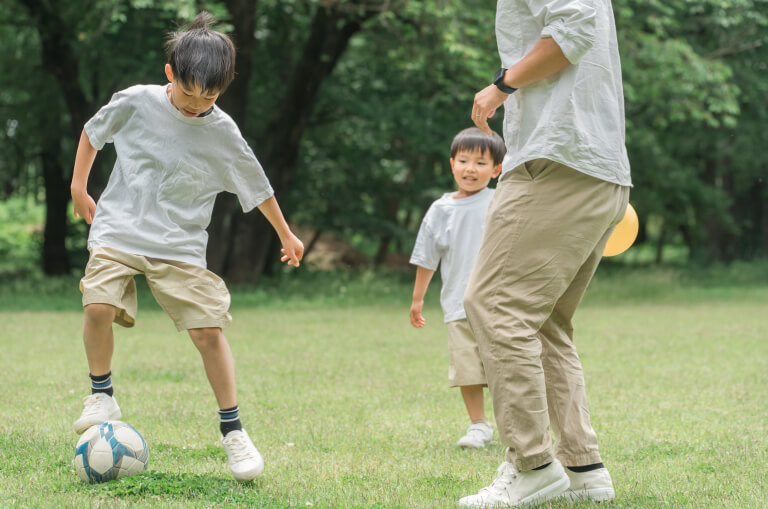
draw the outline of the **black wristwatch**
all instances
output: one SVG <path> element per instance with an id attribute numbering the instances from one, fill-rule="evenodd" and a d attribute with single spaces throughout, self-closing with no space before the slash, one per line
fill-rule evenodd
<path id="1" fill-rule="evenodd" d="M 493 80 L 493 84 L 501 91 L 507 94 L 511 94 L 515 92 L 517 88 L 510 87 L 504 84 L 504 80 L 505 74 L 507 70 L 506 68 L 500 68 L 495 75 Z"/>

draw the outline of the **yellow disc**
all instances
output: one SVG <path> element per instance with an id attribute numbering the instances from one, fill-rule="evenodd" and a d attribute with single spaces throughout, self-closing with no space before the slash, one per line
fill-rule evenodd
<path id="1" fill-rule="evenodd" d="M 639 221 L 636 212 L 632 206 L 628 203 L 626 212 L 624 217 L 618 224 L 609 239 L 604 250 L 603 256 L 615 256 L 627 250 L 633 243 L 637 236 L 639 228 Z"/>

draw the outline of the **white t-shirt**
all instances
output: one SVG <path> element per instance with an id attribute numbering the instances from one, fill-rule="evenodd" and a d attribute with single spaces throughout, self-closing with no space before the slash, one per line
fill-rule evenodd
<path id="1" fill-rule="evenodd" d="M 445 194 L 431 205 L 422 221 L 410 260 L 411 264 L 423 267 L 430 270 L 437 270 L 439 264 L 442 281 L 441 300 L 445 323 L 466 318 L 463 302 L 464 295 L 481 242 L 486 213 L 494 190 L 486 188 L 476 194 L 466 198 L 453 199 L 453 192 Z"/>
<path id="2" fill-rule="evenodd" d="M 245 213 L 254 208 L 274 194 L 264 171 L 233 120 L 215 105 L 211 113 L 203 117 L 186 117 L 171 104 L 166 92 L 166 85 L 137 85 L 114 94 L 110 102 L 99 110 L 85 125 L 85 131 L 92 145 L 99 151 L 107 142 L 114 142 L 117 158 L 106 188 L 98 202 L 87 246 L 108 246 L 130 253 L 206 266 L 207 227 L 210 221 L 216 195 L 224 190 L 236 194 Z"/>
<path id="3" fill-rule="evenodd" d="M 522 88 L 509 96 L 505 103 L 504 134 L 507 150 L 502 169 L 502 174 L 526 162 L 540 158 L 553 160 L 596 178 L 624 186 L 631 186 L 630 168 L 625 145 L 625 116 L 621 69 L 615 24 L 610 0 L 498 0 L 496 16 L 496 38 L 503 68 L 508 68 L 518 63 L 541 38 L 552 37 L 571 64 L 554 75 Z"/>

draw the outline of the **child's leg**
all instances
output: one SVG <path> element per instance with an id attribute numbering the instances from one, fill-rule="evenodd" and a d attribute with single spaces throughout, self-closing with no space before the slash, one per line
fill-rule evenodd
<path id="1" fill-rule="evenodd" d="M 84 408 L 80 416 L 74 423 L 75 432 L 81 434 L 90 427 L 103 421 L 120 419 L 122 415 L 119 407 L 112 396 L 113 392 L 111 384 L 111 363 L 114 346 L 114 339 L 112 331 L 112 323 L 115 317 L 116 307 L 106 304 L 95 303 L 86 305 L 84 309 L 84 324 L 83 339 L 91 377 L 92 393 L 85 401 Z"/>
<path id="2" fill-rule="evenodd" d="M 207 377 L 212 388 L 220 409 L 227 409 L 237 406 L 236 389 L 234 375 L 234 362 L 230 348 L 221 328 L 197 328 L 188 330 L 191 339 L 201 354 Z"/>
<path id="3" fill-rule="evenodd" d="M 462 396 L 470 418 L 473 423 L 481 422 L 485 422 L 484 403 L 484 385 L 468 385 L 460 387 Z"/>
<path id="4" fill-rule="evenodd" d="M 89 367 L 90 374 L 95 376 L 106 375 L 111 371 L 111 364 L 114 348 L 114 339 L 112 326 L 116 313 L 116 308 L 108 304 L 95 304 L 84 306 L 84 324 L 83 335 L 84 345 Z"/>
<path id="5" fill-rule="evenodd" d="M 221 420 L 220 428 L 223 436 L 222 442 L 229 461 L 229 467 L 236 479 L 242 481 L 252 480 L 260 475 L 264 467 L 262 457 L 241 425 L 237 403 L 234 373 L 234 363 L 230 347 L 220 327 L 188 329 L 188 333 L 201 355 L 207 376 L 218 403 Z"/>
<path id="6" fill-rule="evenodd" d="M 466 435 L 460 438 L 456 444 L 462 447 L 479 448 L 484 448 L 492 441 L 493 433 L 493 429 L 490 424 L 486 422 L 484 410 L 484 389 L 485 385 L 478 384 L 476 385 L 464 385 L 460 386 L 462 396 L 470 418 L 472 422 L 467 431 Z"/>

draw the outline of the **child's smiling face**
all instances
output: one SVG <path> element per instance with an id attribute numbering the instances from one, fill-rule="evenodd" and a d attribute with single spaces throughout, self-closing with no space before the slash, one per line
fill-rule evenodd
<path id="1" fill-rule="evenodd" d="M 493 177 L 498 176 L 501 170 L 501 165 L 494 165 L 493 158 L 488 150 L 483 151 L 477 150 L 470 151 L 460 150 L 455 155 L 450 161 L 454 179 L 457 184 L 459 189 L 454 196 L 456 198 L 462 198 L 474 195 L 485 188 Z"/>
<path id="2" fill-rule="evenodd" d="M 218 98 L 220 92 L 210 90 L 202 91 L 199 85 L 193 85 L 183 84 L 179 81 L 174 79 L 173 73 L 169 64 L 166 64 L 166 74 L 171 84 L 169 88 L 169 98 L 174 107 L 187 117 L 195 117 L 209 110 Z"/>

